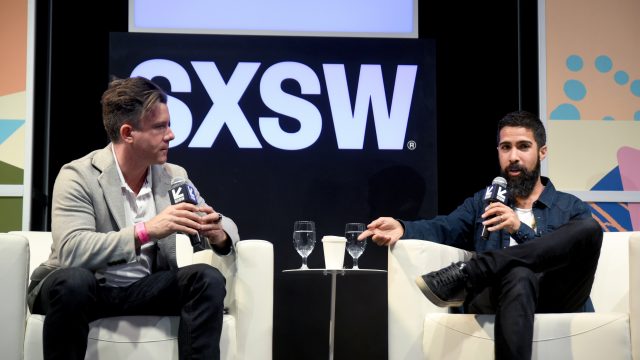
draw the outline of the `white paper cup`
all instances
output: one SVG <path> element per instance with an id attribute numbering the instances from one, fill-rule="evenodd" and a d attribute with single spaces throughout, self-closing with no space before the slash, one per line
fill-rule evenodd
<path id="1" fill-rule="evenodd" d="M 324 236 L 322 239 L 324 255 L 325 265 L 325 269 L 343 269 L 344 256 L 345 252 L 346 244 L 346 238 L 338 236 Z"/>

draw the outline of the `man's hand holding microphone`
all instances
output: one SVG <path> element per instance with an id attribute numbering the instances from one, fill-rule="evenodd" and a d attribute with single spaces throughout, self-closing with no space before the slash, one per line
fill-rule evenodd
<path id="1" fill-rule="evenodd" d="M 203 203 L 199 204 L 195 189 L 183 178 L 173 178 L 169 192 L 169 197 L 172 205 L 167 207 L 159 214 L 145 223 L 146 229 L 150 237 L 156 239 L 165 237 L 176 232 L 180 232 L 188 235 L 195 252 L 202 249 L 203 236 L 214 246 L 220 248 L 225 248 L 228 237 L 222 228 L 222 214 L 217 212 L 211 207 Z"/>
<path id="2" fill-rule="evenodd" d="M 489 238 L 489 233 L 504 229 L 511 234 L 518 230 L 520 226 L 520 221 L 515 211 L 505 204 L 507 200 L 507 181 L 502 177 L 496 177 L 486 191 L 484 200 L 487 205 L 484 213 L 480 216 L 484 219 L 483 223 L 482 236 L 485 240 Z"/>

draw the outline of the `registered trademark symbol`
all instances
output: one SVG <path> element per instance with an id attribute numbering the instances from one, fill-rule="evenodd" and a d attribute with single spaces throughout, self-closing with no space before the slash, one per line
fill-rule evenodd
<path id="1" fill-rule="evenodd" d="M 411 140 L 407 142 L 407 145 L 406 145 L 409 150 L 415 150 L 417 146 L 417 143 L 413 140 Z"/>

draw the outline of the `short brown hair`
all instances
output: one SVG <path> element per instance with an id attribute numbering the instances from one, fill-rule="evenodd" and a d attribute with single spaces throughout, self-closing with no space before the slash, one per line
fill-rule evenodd
<path id="1" fill-rule="evenodd" d="M 108 136 L 112 142 L 116 143 L 120 141 L 120 130 L 121 126 L 127 123 L 137 129 L 139 128 L 141 119 L 147 114 L 156 103 L 167 103 L 167 95 L 160 87 L 153 82 L 143 77 L 134 77 L 123 79 L 115 79 L 110 82 L 107 89 L 103 94 L 101 99 L 103 123 Z"/>

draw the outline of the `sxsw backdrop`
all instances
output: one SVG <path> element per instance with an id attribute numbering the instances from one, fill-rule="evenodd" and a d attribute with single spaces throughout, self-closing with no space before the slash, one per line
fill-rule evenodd
<path id="1" fill-rule="evenodd" d="M 368 222 L 381 215 L 410 219 L 434 216 L 437 208 L 434 41 L 414 39 L 386 39 L 119 33 L 113 33 L 110 44 L 110 73 L 116 77 L 143 76 L 154 80 L 168 92 L 172 128 L 176 136 L 169 154 L 169 160 L 185 167 L 194 183 L 212 207 L 237 221 L 242 239 L 261 238 L 274 243 L 275 263 L 274 339 L 305 337 L 314 346 L 298 341 L 282 348 L 281 358 L 327 358 L 316 349 L 327 349 L 330 294 L 329 277 L 299 277 L 283 274 L 281 270 L 301 267 L 301 259 L 291 243 L 294 220 L 312 220 L 316 221 L 318 241 L 323 235 L 343 235 L 346 222 Z M 336 346 L 348 344 L 358 338 L 357 324 L 366 321 L 353 314 L 365 315 L 367 323 L 386 324 L 386 275 L 339 278 L 337 305 L 340 325 L 336 327 Z M 387 249 L 370 244 L 359 261 L 362 268 L 386 268 Z M 371 358 L 386 352 L 386 331 L 357 340 L 366 344 L 360 357 Z M 310 268 L 325 268 L 320 241 L 308 259 Z M 366 311 L 349 313 L 346 309 L 359 309 L 363 300 L 367 302 Z M 379 294 L 366 300 L 355 294 Z M 346 254 L 345 264 L 351 267 L 351 260 Z"/>
<path id="2" fill-rule="evenodd" d="M 23 213 L 32 202 L 34 211 L 47 214 L 48 192 L 61 165 L 107 143 L 99 122 L 99 97 L 107 83 L 105 40 L 109 31 L 127 31 L 125 0 L 96 2 L 90 9 L 84 3 L 25 0 L 7 0 L 0 5 L 3 46 L 3 76 L 0 111 L 3 138 L 0 142 L 0 161 L 11 166 L 9 174 L 15 174 L 0 195 L 0 210 L 4 221 L 2 231 L 18 229 L 48 230 L 46 216 L 17 218 L 16 210 L 24 194 Z M 558 187 L 597 199 L 598 194 L 620 194 L 601 201 L 592 201 L 606 230 L 639 229 L 631 223 L 640 217 L 630 212 L 638 202 L 637 178 L 638 125 L 638 25 L 633 16 L 639 12 L 635 0 L 539 2 L 540 46 L 528 54 L 540 51 L 540 114 L 547 122 L 551 155 L 546 169 Z M 421 37 L 438 39 L 438 122 L 439 146 L 440 212 L 452 210 L 464 197 L 490 180 L 497 171 L 486 162 L 494 157 L 492 140 L 494 121 L 508 111 L 521 108 L 535 111 L 536 104 L 526 93 L 538 91 L 534 83 L 527 83 L 529 62 L 537 56 L 515 56 L 523 48 L 514 35 L 530 28 L 515 14 L 529 3 L 519 1 L 500 3 L 468 3 L 463 7 L 451 2 L 421 1 Z M 237 59 L 225 68 L 210 56 L 205 59 L 165 58 L 178 63 L 187 73 L 193 92 L 168 92 L 190 108 L 192 128 L 183 142 L 172 149 L 171 161 L 180 162 L 180 148 L 187 148 L 212 105 L 200 110 L 191 108 L 190 96 L 198 96 L 213 103 L 190 61 L 200 61 L 211 70 L 213 61 L 227 84 L 239 63 L 261 62 L 246 88 L 236 91 L 239 106 L 262 148 L 240 148 L 226 123 L 210 147 L 189 150 L 210 154 L 190 174 L 213 205 L 245 224 L 233 205 L 259 214 L 260 233 L 242 232 L 244 238 L 259 237 L 278 223 L 287 224 L 300 216 L 312 216 L 313 204 L 297 205 L 301 198 L 267 198 L 275 206 L 307 206 L 307 211 L 277 220 L 271 211 L 259 212 L 253 206 L 269 207 L 269 203 L 259 204 L 256 196 L 250 204 L 232 204 L 238 191 L 218 186 L 214 191 L 202 187 L 218 185 L 220 177 L 208 184 L 198 183 L 199 171 L 208 171 L 210 176 L 234 171 L 240 190 L 263 196 L 275 175 L 268 173 L 257 188 L 243 186 L 243 177 L 257 178 L 253 171 L 219 166 L 227 155 L 219 150 L 226 147 L 243 154 L 260 169 L 267 165 L 259 163 L 271 155 L 306 163 L 310 169 L 318 165 L 311 155 L 338 154 L 338 158 L 361 156 L 355 150 L 338 150 L 334 129 L 325 127 L 325 112 L 318 102 L 328 103 L 324 64 L 342 64 L 342 59 L 311 63 L 293 58 L 268 61 L 261 59 Z M 297 97 L 312 104 L 322 115 L 322 131 L 317 141 L 303 150 L 282 150 L 265 140 L 257 118 L 277 116 L 294 123 L 299 116 L 292 116 L 255 93 L 266 72 L 275 72 L 283 61 L 310 66 L 322 89 L 320 95 L 311 90 L 298 90 Z M 326 279 L 302 281 L 286 278 L 276 270 L 276 304 L 286 295 L 301 301 L 288 309 L 276 308 L 275 355 L 281 358 L 327 358 L 322 354 L 308 354 L 308 350 L 326 349 L 328 309 L 328 287 Z M 371 301 L 364 310 L 352 304 L 338 305 L 336 352 L 348 341 L 373 348 L 360 358 L 384 358 L 386 303 L 377 303 L 387 294 L 384 279 L 372 279 L 370 284 L 338 283 L 338 302 L 343 301 L 341 285 Z M 325 190 L 315 210 L 334 214 L 335 224 L 320 223 L 319 234 L 341 230 L 344 214 L 359 213 L 333 204 L 333 199 L 346 197 Z M 299 266 L 299 257 L 287 243 L 289 231 L 279 241 L 278 269 Z M 362 266 L 375 267 L 386 259 L 385 248 L 369 247 L 362 259 Z M 454 161 L 450 154 L 465 143 L 481 161 Z M 31 109 L 30 74 L 29 54 L 36 46 L 35 107 Z M 388 109 L 391 103 L 388 81 L 395 81 L 397 63 L 388 71 L 386 65 L 381 66 Z M 378 151 L 375 131 L 368 115 L 363 147 Z M 322 184 L 342 181 L 336 166 L 314 182 Z M 42 141 L 34 141 L 35 156 L 31 151 L 29 123 L 33 120 L 41 129 L 32 133 Z M 37 2 L 38 27 L 24 20 L 25 8 L 31 15 Z M 344 61 L 347 80 L 355 67 L 359 76 L 362 63 Z M 273 164 L 273 169 L 294 177 L 287 162 Z M 264 111 L 249 109 L 244 101 L 253 96 Z M 30 160 L 42 163 L 33 179 L 29 179 Z M 367 338 L 340 338 L 342 331 L 367 334 Z M 382 159 L 389 159 L 386 153 L 406 155 L 408 150 L 381 150 Z M 311 266 L 323 265 L 318 249 L 311 256 Z M 347 81 L 353 106 L 357 80 Z M 298 86 L 295 81 L 283 81 L 283 89 L 296 96 L 289 86 Z M 333 146 L 322 145 L 327 132 L 335 137 Z M 362 316 L 354 325 L 346 323 L 343 316 Z M 488 91 L 476 91 L 472 84 L 488 85 Z M 79 30 L 91 40 L 83 43 L 78 41 Z M 35 45 L 27 39 L 29 31 L 37 34 Z M 51 158 L 37 146 L 54 150 Z M 458 176 L 462 168 L 475 176 Z M 32 180 L 36 197 L 29 199 Z M 283 123 L 282 129 L 292 133 L 296 131 Z M 414 88 L 419 88 L 419 67 Z M 246 68 L 237 72 L 249 78 Z M 373 206 L 361 212 L 376 213 Z M 166 88 L 170 81 L 159 79 Z M 233 106 L 233 99 L 222 102 Z M 76 79 L 84 80 L 79 88 Z M 419 150 L 424 141 L 417 141 Z"/>

